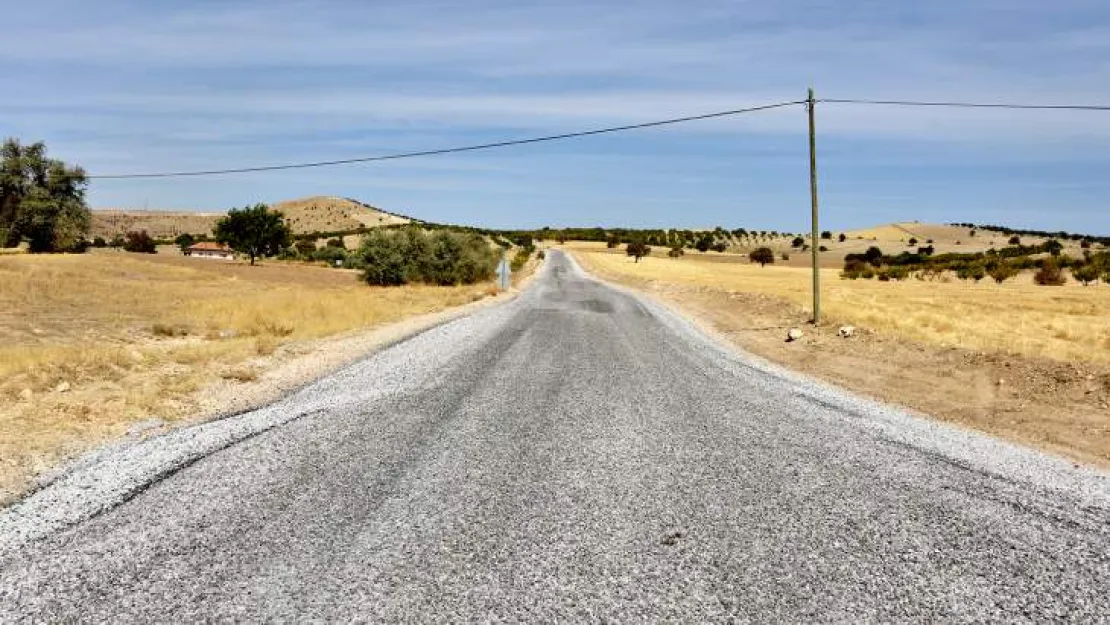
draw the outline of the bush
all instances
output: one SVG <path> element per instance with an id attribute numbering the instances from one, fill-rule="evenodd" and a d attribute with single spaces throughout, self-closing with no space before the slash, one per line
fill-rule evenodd
<path id="1" fill-rule="evenodd" d="M 317 250 L 315 242 L 308 240 L 297 240 L 293 246 L 298 253 L 299 254 L 307 259 L 312 257 L 312 256 Z"/>
<path id="2" fill-rule="evenodd" d="M 781 259 L 784 261 L 789 261 L 790 257 L 789 253 L 783 252 L 781 255 Z"/>
<path id="3" fill-rule="evenodd" d="M 92 246 L 98 248 L 103 248 L 107 246 L 107 242 L 104 238 L 100 236 L 96 236 L 93 240 Z"/>
<path id="4" fill-rule="evenodd" d="M 541 249 L 537 253 L 537 258 L 540 260 L 544 260 L 546 256 L 545 251 Z"/>
<path id="5" fill-rule="evenodd" d="M 1045 260 L 1040 269 L 1035 272 L 1033 278 L 1035 283 L 1039 285 L 1058 286 L 1062 285 L 1066 282 L 1066 278 L 1058 264 L 1054 259 L 1050 258 Z"/>
<path id="6" fill-rule="evenodd" d="M 125 251 L 139 253 L 145 253 L 152 254 L 156 253 L 156 244 L 153 238 L 144 230 L 137 232 L 133 231 L 127 233 L 122 246 Z"/>
<path id="7" fill-rule="evenodd" d="M 345 250 L 346 246 L 341 238 L 331 238 L 326 241 L 326 247 L 330 247 Z"/>
<path id="8" fill-rule="evenodd" d="M 1010 245 L 1020 245 L 1021 241 L 1019 237 L 1017 236 L 1011 236 L 1008 241 L 1009 246 Z"/>
<path id="9" fill-rule="evenodd" d="M 827 252 L 828 250 L 827 246 L 821 245 L 818 249 L 819 252 Z"/>
<path id="10" fill-rule="evenodd" d="M 680 246 L 677 246 L 670 248 L 668 252 L 668 256 L 672 258 L 676 258 L 680 257 L 684 255 L 684 249 Z"/>
<path id="11" fill-rule="evenodd" d="M 841 233 L 838 237 L 838 241 L 841 243 L 845 242 L 846 238 L 847 238 L 845 234 Z"/>
<path id="12" fill-rule="evenodd" d="M 1009 263 L 1007 262 L 998 262 L 986 272 L 996 283 L 1000 284 L 1013 277 L 1018 274 L 1018 269 Z"/>
<path id="13" fill-rule="evenodd" d="M 535 248 L 520 248 L 514 256 L 510 264 L 511 271 L 515 272 L 521 270 L 531 256 L 531 250 Z"/>
<path id="14" fill-rule="evenodd" d="M 805 243 L 804 238 L 800 237 L 795 237 L 792 241 L 792 247 L 797 248 L 802 248 Z"/>
<path id="15" fill-rule="evenodd" d="M 726 252 L 728 247 L 726 243 L 722 241 L 717 241 L 712 244 L 711 249 L 716 252 L 721 253 Z"/>

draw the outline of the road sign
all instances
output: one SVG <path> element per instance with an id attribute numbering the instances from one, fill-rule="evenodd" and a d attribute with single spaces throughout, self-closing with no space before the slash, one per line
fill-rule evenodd
<path id="1" fill-rule="evenodd" d="M 497 268 L 498 284 L 500 290 L 505 291 L 509 289 L 511 284 L 511 269 L 508 261 L 504 258 L 502 258 Z"/>

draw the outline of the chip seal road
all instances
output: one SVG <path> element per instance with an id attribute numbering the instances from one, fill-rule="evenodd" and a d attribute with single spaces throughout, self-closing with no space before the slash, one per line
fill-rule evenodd
<path id="1" fill-rule="evenodd" d="M 554 250 L 530 287 L 517 299 L 437 327 L 368 357 L 268 407 L 89 456 L 57 480 L 0 513 L 0 622 L 206 621 L 535 622 L 1100 622 L 1110 617 L 1110 487 L 1105 473 L 866 400 L 730 350 L 656 302 L 587 277 L 567 255 Z"/>

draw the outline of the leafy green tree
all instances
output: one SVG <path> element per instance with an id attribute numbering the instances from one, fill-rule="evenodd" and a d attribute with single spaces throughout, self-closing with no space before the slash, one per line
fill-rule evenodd
<path id="1" fill-rule="evenodd" d="M 215 226 L 214 233 L 218 242 L 227 245 L 232 249 L 249 257 L 251 266 L 255 264 L 256 258 L 274 256 L 290 245 L 291 233 L 280 212 L 270 210 L 264 203 L 241 209 L 231 209 L 226 217 L 220 219 Z"/>
<path id="2" fill-rule="evenodd" d="M 1099 278 L 1101 271 L 1101 267 L 1093 263 L 1088 263 L 1071 269 L 1074 278 L 1085 286 L 1092 282 L 1096 282 Z"/>
<path id="3" fill-rule="evenodd" d="M 650 255 L 650 248 L 642 240 L 636 240 L 627 244 L 626 249 L 626 254 L 635 258 L 635 262 L 639 262 L 642 257 Z"/>
<path id="4" fill-rule="evenodd" d="M 175 238 L 174 241 L 175 245 L 184 253 L 187 249 L 196 243 L 196 238 L 191 233 L 182 233 Z"/>
<path id="5" fill-rule="evenodd" d="M 805 243 L 805 239 L 797 235 L 792 241 L 792 247 L 797 248 L 801 248 Z"/>
<path id="6" fill-rule="evenodd" d="M 847 237 L 844 233 L 840 233 L 838 237 L 838 241 L 841 243 L 845 242 Z"/>
<path id="7" fill-rule="evenodd" d="M 314 241 L 306 240 L 301 240 L 295 241 L 294 247 L 300 256 L 308 258 L 317 251 L 316 245 Z"/>
<path id="8" fill-rule="evenodd" d="M 7 139 L 0 148 L 0 246 L 14 247 L 27 238 L 31 252 L 59 252 L 83 249 L 91 221 L 91 214 L 85 203 L 86 174 L 80 167 L 70 166 L 59 160 L 47 158 L 45 144 L 40 142 L 25 146 L 15 139 Z"/>
<path id="9" fill-rule="evenodd" d="M 749 257 L 751 262 L 754 263 L 758 262 L 762 267 L 768 264 L 774 264 L 774 253 L 770 248 L 762 247 L 751 252 Z"/>
<path id="10" fill-rule="evenodd" d="M 1050 239 L 1043 244 L 1044 249 L 1052 256 L 1059 256 L 1064 246 L 1059 241 L 1052 239 Z"/>
<path id="11" fill-rule="evenodd" d="M 100 236 L 96 236 L 93 240 L 92 246 L 98 248 L 103 248 L 107 246 L 107 242 L 104 238 Z"/>
<path id="12" fill-rule="evenodd" d="M 820 235 L 821 239 L 826 240 L 830 240 L 832 239 L 832 235 L 831 231 L 822 231 Z"/>

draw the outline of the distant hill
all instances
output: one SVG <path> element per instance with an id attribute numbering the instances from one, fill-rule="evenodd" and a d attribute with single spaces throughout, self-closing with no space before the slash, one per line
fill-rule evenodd
<path id="1" fill-rule="evenodd" d="M 274 203 L 271 208 L 281 211 L 295 234 L 322 232 L 352 231 L 362 227 L 373 227 L 411 223 L 413 219 L 383 210 L 352 199 L 329 196 L 314 196 Z M 91 236 L 99 236 L 110 239 L 113 235 L 138 230 L 145 230 L 155 238 L 173 238 L 182 233 L 199 234 L 209 234 L 223 213 L 175 211 L 109 209 L 93 209 Z"/>

